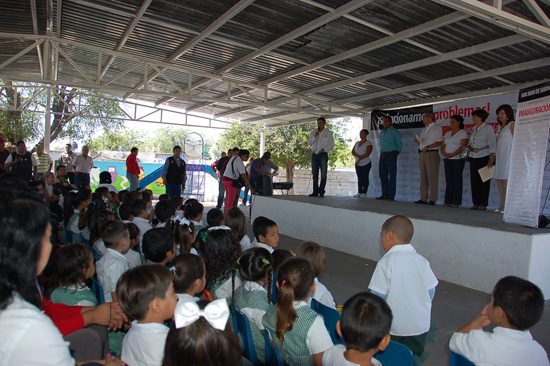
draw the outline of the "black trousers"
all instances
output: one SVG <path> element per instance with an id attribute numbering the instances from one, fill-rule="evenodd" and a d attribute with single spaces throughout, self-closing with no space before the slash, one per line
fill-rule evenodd
<path id="1" fill-rule="evenodd" d="M 479 174 L 478 170 L 488 165 L 489 156 L 479 158 L 470 158 L 470 175 L 471 187 L 472 199 L 473 205 L 483 206 L 487 207 L 490 190 L 491 179 L 483 183 Z"/>

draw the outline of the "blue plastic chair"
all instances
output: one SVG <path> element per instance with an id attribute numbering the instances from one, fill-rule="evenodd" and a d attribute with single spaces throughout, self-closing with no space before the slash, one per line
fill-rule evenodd
<path id="1" fill-rule="evenodd" d="M 336 326 L 337 322 L 341 319 L 341 314 L 336 310 L 326 306 L 322 304 L 315 299 L 312 299 L 311 308 L 318 313 L 323 316 L 325 326 L 331 337 L 332 341 L 335 345 L 338 344 L 344 344 L 343 340 L 338 334 L 336 330 Z"/>
<path id="2" fill-rule="evenodd" d="M 383 351 L 381 351 L 373 356 L 385 366 L 414 366 L 414 359 L 412 351 L 406 346 L 390 340 L 388 347 Z"/>
<path id="3" fill-rule="evenodd" d="M 258 359 L 255 348 L 251 330 L 249 321 L 247 317 L 239 311 L 232 306 L 231 310 L 234 321 L 233 328 L 236 329 L 238 334 L 240 334 L 242 341 L 242 347 L 243 355 L 255 365 L 260 365 L 259 359 Z"/>
<path id="4" fill-rule="evenodd" d="M 264 329 L 263 333 L 265 341 L 265 366 L 283 366 L 283 362 L 282 358 L 280 354 L 273 344 L 269 336 L 269 331 L 266 329 Z"/>
<path id="5" fill-rule="evenodd" d="M 97 274 L 93 274 L 95 275 L 92 278 L 92 291 L 96 297 L 98 302 L 97 305 L 101 305 L 101 304 L 105 303 L 104 291 L 97 277 Z"/>
<path id="6" fill-rule="evenodd" d="M 453 352 L 451 352 L 450 362 L 450 366 L 475 366 L 475 364 L 464 357 L 460 355 Z"/>

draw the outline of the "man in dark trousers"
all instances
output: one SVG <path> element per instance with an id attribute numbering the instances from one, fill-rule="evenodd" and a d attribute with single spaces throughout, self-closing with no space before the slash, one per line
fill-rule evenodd
<path id="1" fill-rule="evenodd" d="M 173 149 L 173 156 L 167 158 L 161 172 L 161 176 L 166 189 L 166 193 L 171 197 L 181 197 L 182 192 L 185 188 L 186 178 L 186 163 L 181 157 L 182 150 L 180 146 L 175 146 Z"/>

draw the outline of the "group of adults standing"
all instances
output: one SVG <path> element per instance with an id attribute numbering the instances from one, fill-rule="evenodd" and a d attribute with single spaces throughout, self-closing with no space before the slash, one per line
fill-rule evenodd
<path id="1" fill-rule="evenodd" d="M 490 113 L 483 109 L 472 111 L 473 128 L 469 136 L 464 129 L 464 118 L 459 115 L 451 116 L 451 129 L 443 136 L 442 127 L 437 125 L 434 113 L 424 113 L 423 122 L 425 126 L 420 136 L 415 137 L 414 141 L 418 146 L 420 178 L 420 199 L 414 202 L 420 204 L 435 205 L 438 198 L 440 157 L 443 156 L 446 185 L 444 207 L 458 207 L 462 204 L 463 172 L 466 160 L 470 163 L 470 179 L 473 205 L 469 209 L 478 210 L 487 210 L 491 180 L 483 180 L 478 170 L 485 167 L 490 169 L 494 166 L 493 178 L 496 180 L 500 198 L 500 206 L 494 211 L 500 214 L 504 211 L 514 125 L 514 111 L 510 105 L 505 104 L 496 109 L 496 114 L 500 125 L 496 134 L 494 128 L 485 122 Z M 383 122 L 383 129 L 380 133 L 379 175 L 382 193 L 377 199 L 394 201 L 396 192 L 397 160 L 403 146 L 401 134 L 392 124 L 391 117 L 385 116 Z M 369 181 L 368 177 L 371 167 L 372 144 L 368 139 L 368 130 L 360 130 L 360 141 L 356 142 L 351 152 L 357 162 L 355 166 L 358 180 L 358 193 L 353 197 L 366 197 Z M 314 169 L 314 188 L 316 183 L 315 170 L 312 157 L 312 169 Z"/>

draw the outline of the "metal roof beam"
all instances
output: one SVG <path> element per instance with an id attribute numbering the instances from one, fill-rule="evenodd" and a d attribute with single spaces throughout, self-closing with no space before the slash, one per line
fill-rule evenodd
<path id="1" fill-rule="evenodd" d="M 33 31 L 35 35 L 39 35 L 37 16 L 36 4 L 36 0 L 31 0 L 31 14 L 33 26 Z M 37 51 L 39 59 L 40 71 L 43 78 L 45 74 L 44 66 L 42 58 L 42 54 L 41 50 L 39 46 L 37 46 Z"/>
<path id="2" fill-rule="evenodd" d="M 540 7 L 534 0 L 523 0 L 524 3 L 531 12 L 537 19 L 541 24 L 547 27 L 550 27 L 550 21 L 548 17 Z"/>
<path id="3" fill-rule="evenodd" d="M 422 89 L 426 89 L 470 81 L 516 72 L 542 67 L 550 65 L 550 57 L 540 59 L 521 63 L 484 71 L 434 81 L 411 85 L 386 91 L 368 94 L 366 95 L 334 100 L 330 103 L 344 104 L 367 100 L 399 93 L 415 91 Z"/>
<path id="4" fill-rule="evenodd" d="M 476 0 L 431 0 L 462 12 L 511 30 L 537 40 L 550 44 L 550 27 L 537 24 L 531 21 L 512 14 Z"/>

